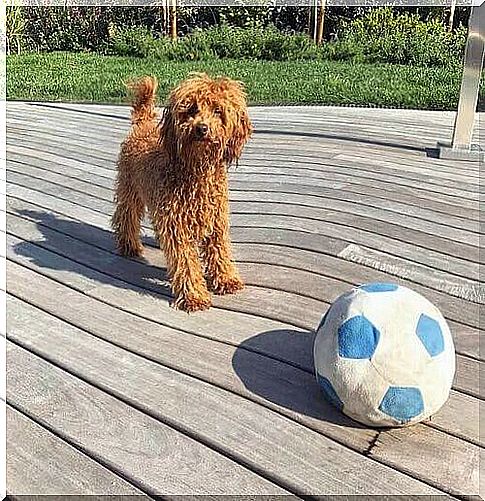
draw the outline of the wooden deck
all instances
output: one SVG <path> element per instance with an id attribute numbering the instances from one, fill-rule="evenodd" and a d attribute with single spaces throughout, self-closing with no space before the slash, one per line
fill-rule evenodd
<path id="1" fill-rule="evenodd" d="M 485 361 L 479 350 L 479 303 L 484 301 L 478 271 L 484 256 L 479 254 L 479 164 L 438 160 L 425 152 L 440 139 L 450 139 L 453 113 L 305 107 L 251 109 L 256 131 L 237 170 L 231 172 L 232 232 L 236 257 L 248 286 L 240 296 L 217 298 L 211 311 L 189 316 L 169 308 L 170 297 L 160 253 L 146 225 L 146 261 L 133 261 L 116 256 L 109 226 L 117 150 L 129 126 L 127 107 L 65 104 L 30 104 L 8 103 L 7 156 L 7 269 L 8 309 L 7 358 L 8 492 L 12 494 L 265 495 L 449 495 L 462 498 L 479 494 L 479 459 L 485 441 L 479 429 L 479 410 L 485 394 L 477 379 Z M 354 284 L 391 280 L 407 285 L 433 301 L 449 320 L 457 348 L 457 373 L 449 402 L 431 421 L 406 429 L 379 431 L 358 426 L 325 403 L 314 381 L 312 351 L 315 327 L 331 302 Z"/>

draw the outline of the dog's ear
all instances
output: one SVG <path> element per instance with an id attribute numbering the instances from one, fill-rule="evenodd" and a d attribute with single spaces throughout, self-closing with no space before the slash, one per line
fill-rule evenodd
<path id="1" fill-rule="evenodd" d="M 240 158 L 244 146 L 250 137 L 253 131 L 253 127 L 246 109 L 244 108 L 237 111 L 235 115 L 232 134 L 226 145 L 225 154 L 225 159 L 228 165 Z"/>
<path id="2" fill-rule="evenodd" d="M 163 145 L 169 156 L 170 163 L 176 161 L 178 150 L 177 137 L 176 135 L 174 117 L 172 106 L 169 104 L 164 110 L 160 124 L 160 135 L 159 142 Z"/>
<path id="3" fill-rule="evenodd" d="M 220 83 L 231 105 L 231 110 L 228 118 L 232 123 L 230 129 L 232 133 L 226 144 L 224 158 L 228 165 L 238 160 L 242 153 L 243 147 L 250 137 L 253 131 L 253 127 L 247 111 L 246 95 L 243 83 L 227 78 L 222 78 Z"/>

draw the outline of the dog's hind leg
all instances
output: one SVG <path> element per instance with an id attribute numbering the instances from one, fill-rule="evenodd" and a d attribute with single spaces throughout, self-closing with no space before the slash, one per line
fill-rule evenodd
<path id="1" fill-rule="evenodd" d="M 141 221 L 145 211 L 145 205 L 134 189 L 119 178 L 115 198 L 116 208 L 112 220 L 112 226 L 115 232 L 118 250 L 122 255 L 132 257 L 140 256 L 143 252 L 143 248 L 140 237 Z"/>

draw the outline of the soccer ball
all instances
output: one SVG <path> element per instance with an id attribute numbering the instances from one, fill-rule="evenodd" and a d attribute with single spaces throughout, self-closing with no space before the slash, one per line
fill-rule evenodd
<path id="1" fill-rule="evenodd" d="M 393 284 L 371 283 L 354 289 L 338 298 L 331 306 L 318 327 L 314 347 L 314 359 L 317 380 L 326 399 L 350 417 L 364 424 L 372 426 L 403 426 L 422 421 L 438 411 L 448 398 L 455 371 L 455 355 L 453 342 L 448 325 L 438 309 L 421 295 L 407 288 Z"/>

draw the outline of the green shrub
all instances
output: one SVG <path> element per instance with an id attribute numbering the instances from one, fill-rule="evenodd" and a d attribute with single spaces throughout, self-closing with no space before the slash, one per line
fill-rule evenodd
<path id="1" fill-rule="evenodd" d="M 110 26 L 110 38 L 107 47 L 107 52 L 121 56 L 146 57 L 161 55 L 161 48 L 162 42 L 154 37 L 150 30 L 144 27 L 136 27 L 123 30 L 118 30 L 115 26 Z"/>
<path id="2" fill-rule="evenodd" d="M 134 28 L 123 30 L 112 29 L 108 46 L 108 53 L 124 56 L 153 57 L 163 60 L 186 61 L 220 59 L 238 59 L 288 61 L 315 59 L 320 59 L 320 50 L 306 35 L 286 35 L 272 26 L 263 30 L 255 27 L 244 28 L 232 27 L 223 25 L 205 30 L 196 30 L 188 35 L 173 42 L 165 38 L 156 39 L 147 28 Z"/>
<path id="3" fill-rule="evenodd" d="M 383 62 L 401 64 L 409 64 L 419 66 L 443 66 L 454 65 L 460 62 L 463 53 L 466 40 L 466 29 L 462 27 L 449 33 L 443 24 L 436 20 L 432 20 L 427 22 L 421 21 L 418 15 L 405 12 L 397 13 L 391 8 L 371 9 L 367 14 L 362 17 L 349 22 L 342 23 L 340 40 L 325 48 L 326 53 L 330 58 L 340 60 L 350 59 L 359 62 Z"/>
<path id="4" fill-rule="evenodd" d="M 208 60 L 213 59 L 215 55 L 211 48 L 209 41 L 202 30 L 195 30 L 193 33 L 176 41 L 170 43 L 170 47 L 166 53 L 166 57 L 171 60 L 178 61 L 187 61 Z"/>

